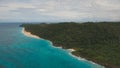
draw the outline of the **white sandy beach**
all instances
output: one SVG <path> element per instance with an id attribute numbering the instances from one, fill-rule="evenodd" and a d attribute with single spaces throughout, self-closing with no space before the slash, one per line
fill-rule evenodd
<path id="1" fill-rule="evenodd" d="M 66 49 L 70 52 L 74 52 L 76 50 L 74 49 Z"/>
<path id="2" fill-rule="evenodd" d="M 40 37 L 35 35 L 31 34 L 31 32 L 27 32 L 24 27 L 22 30 L 22 32 L 23 34 L 29 37 L 31 37 L 35 38 L 40 39 Z"/>

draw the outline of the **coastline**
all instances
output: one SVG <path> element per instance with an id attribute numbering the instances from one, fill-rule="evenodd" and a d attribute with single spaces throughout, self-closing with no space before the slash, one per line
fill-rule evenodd
<path id="1" fill-rule="evenodd" d="M 72 52 L 77 51 L 74 49 L 64 49 L 68 51 L 69 55 L 70 55 L 75 58 L 79 60 L 86 61 L 87 61 L 91 63 L 96 65 L 100 65 L 102 67 L 100 68 L 105 68 L 105 67 L 92 61 L 90 61 L 86 59 L 79 56 L 79 57 L 72 54 Z M 24 27 L 22 28 L 22 32 L 25 36 L 34 38 L 39 39 L 43 39 L 39 37 L 40 36 L 35 35 L 30 32 L 26 31 Z M 52 45 L 52 47 L 56 48 L 60 48 L 63 49 L 62 46 L 60 47 L 53 46 L 53 44 L 50 40 L 46 40 Z"/>
<path id="2" fill-rule="evenodd" d="M 24 27 L 22 28 L 22 32 L 25 36 L 34 38 L 41 39 L 39 36 L 32 34 L 31 33 L 31 32 L 26 31 Z"/>

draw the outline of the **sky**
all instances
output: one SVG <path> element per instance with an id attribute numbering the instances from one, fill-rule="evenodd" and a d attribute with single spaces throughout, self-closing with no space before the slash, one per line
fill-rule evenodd
<path id="1" fill-rule="evenodd" d="M 59 22 L 68 21 L 66 22 L 73 21 L 85 22 L 88 21 L 120 21 L 120 0 L 0 0 L 0 22 Z"/>

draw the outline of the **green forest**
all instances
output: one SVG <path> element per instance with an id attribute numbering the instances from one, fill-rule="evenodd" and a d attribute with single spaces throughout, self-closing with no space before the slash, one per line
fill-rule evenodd
<path id="1" fill-rule="evenodd" d="M 65 49 L 73 48 L 73 49 L 77 50 L 71 53 L 75 55 L 78 56 L 79 56 L 91 61 L 95 62 L 104 66 L 107 68 L 120 68 L 120 22 L 87 22 L 83 23 L 67 22 L 62 22 L 60 23 L 54 23 L 46 24 L 48 23 L 34 24 L 23 24 L 20 26 L 25 27 L 25 29 L 33 34 L 37 35 L 42 38 L 52 41 L 54 46 L 61 46 Z"/>

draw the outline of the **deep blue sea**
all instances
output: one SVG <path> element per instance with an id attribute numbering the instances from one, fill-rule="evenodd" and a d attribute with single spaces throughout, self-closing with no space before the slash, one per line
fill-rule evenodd
<path id="1" fill-rule="evenodd" d="M 22 27 L 19 27 L 20 24 L 0 24 L 0 68 L 103 68 L 102 66 L 95 64 L 92 63 L 88 61 L 82 60 L 78 60 L 78 59 L 71 56 L 67 50 L 62 49 L 53 47 L 53 45 L 49 42 L 46 40 L 41 39 L 37 39 L 25 36 L 26 35 L 22 34 L 21 29 L 22 31 Z"/>

